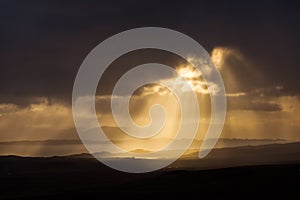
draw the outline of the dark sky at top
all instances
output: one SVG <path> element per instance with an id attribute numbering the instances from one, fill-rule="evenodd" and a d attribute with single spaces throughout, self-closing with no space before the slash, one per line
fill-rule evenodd
<path id="1" fill-rule="evenodd" d="M 85 56 L 97 45 L 108 37 L 125 30 L 140 27 L 153 26 L 174 29 L 190 36 L 196 40 L 209 52 L 215 47 L 220 46 L 234 47 L 245 55 L 268 81 L 257 84 L 248 80 L 248 86 L 255 85 L 256 88 L 283 85 L 286 93 L 299 95 L 300 89 L 300 83 L 299 79 L 300 69 L 299 53 L 300 17 L 299 7 L 296 2 L 284 1 L 254 1 L 209 1 L 204 3 L 200 2 L 174 1 L 119 1 L 1 1 L 0 5 L 0 99 L 1 103 L 17 103 L 18 97 L 25 97 L 42 96 L 61 99 L 67 102 L 71 101 L 72 86 L 78 69 Z M 242 72 L 240 76 L 248 75 Z"/>

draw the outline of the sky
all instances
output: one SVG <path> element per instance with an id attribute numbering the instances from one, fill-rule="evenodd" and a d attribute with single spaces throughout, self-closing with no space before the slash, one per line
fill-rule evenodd
<path id="1" fill-rule="evenodd" d="M 225 86 L 228 104 L 227 116 L 221 138 L 261 139 L 283 139 L 291 141 L 300 141 L 300 117 L 300 82 L 298 77 L 300 72 L 300 62 L 298 52 L 300 42 L 299 9 L 295 1 L 254 1 L 245 2 L 237 1 L 209 1 L 205 2 L 167 1 L 122 1 L 118 2 L 106 1 L 1 1 L 0 14 L 0 141 L 45 140 L 79 140 L 75 129 L 71 109 L 73 84 L 78 70 L 84 59 L 93 48 L 107 38 L 122 31 L 140 27 L 162 27 L 177 30 L 191 37 L 201 44 L 211 56 L 212 60 L 220 70 Z M 112 139 L 119 140 L 124 139 L 110 116 L 110 93 L 115 82 L 121 74 L 135 65 L 155 60 L 172 66 L 179 72 L 188 67 L 181 59 L 169 53 L 156 50 L 140 50 L 123 56 L 113 63 L 102 79 L 103 87 L 101 91 L 97 90 L 96 106 L 101 124 Z M 153 95 L 154 101 L 166 102 L 166 98 L 174 103 L 164 103 L 170 112 L 176 112 L 173 107 L 176 103 L 169 92 L 155 85 L 148 85 L 137 91 L 135 97 L 131 99 L 132 113 L 141 124 L 149 122 L 144 113 L 149 107 L 149 95 Z M 173 114 L 165 134 L 162 138 L 170 139 L 176 127 L 177 113 Z M 199 140 L 203 137 L 209 113 L 206 103 L 199 105 L 204 110 L 203 127 L 199 132 Z M 175 80 L 177 76 L 171 75 L 165 80 Z M 199 96 L 208 96 L 198 90 Z"/>

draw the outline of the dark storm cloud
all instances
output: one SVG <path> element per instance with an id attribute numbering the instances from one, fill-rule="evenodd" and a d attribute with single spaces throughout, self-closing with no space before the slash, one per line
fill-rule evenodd
<path id="1" fill-rule="evenodd" d="M 283 110 L 282 106 L 282 102 L 279 101 L 280 97 L 287 98 L 292 98 L 299 99 L 299 96 L 294 96 L 290 95 L 290 92 L 284 89 L 283 86 L 276 86 L 274 87 L 258 88 L 248 91 L 250 92 L 244 93 L 236 93 L 228 94 L 227 97 L 227 105 L 229 110 L 238 110 L 259 111 L 272 112 L 281 111 Z M 293 103 L 290 104 L 293 105 Z"/>
<path id="2" fill-rule="evenodd" d="M 269 1 L 259 1 L 243 2 L 227 1 L 200 3 L 202 2 L 168 1 L 153 1 L 149 2 L 133 1 L 128 2 L 124 1 L 117 2 L 105 1 L 2 1 L 0 8 L 0 23 L 1 27 L 0 38 L 0 96 L 3 98 L 33 97 L 60 98 L 70 103 L 73 83 L 78 69 L 84 58 L 92 48 L 108 37 L 121 31 L 142 26 L 156 26 L 174 29 L 189 35 L 194 38 L 210 52 L 215 46 L 231 46 L 236 47 L 256 64 L 251 66 L 265 77 L 263 80 L 253 79 L 249 76 L 236 65 L 234 60 L 229 61 L 240 75 L 240 84 L 247 89 L 283 85 L 285 89 L 295 93 L 299 93 L 299 81 L 298 77 L 300 62 L 298 58 L 298 47 L 300 43 L 299 12 L 296 4 L 286 1 L 277 2 Z"/>
<path id="3" fill-rule="evenodd" d="M 239 97 L 229 97 L 227 98 L 227 102 L 228 110 L 240 110 L 255 111 L 274 112 L 278 111 L 282 111 L 282 109 L 281 105 L 276 102 L 270 101 L 266 99 L 260 97 L 246 96 L 241 96 Z"/>

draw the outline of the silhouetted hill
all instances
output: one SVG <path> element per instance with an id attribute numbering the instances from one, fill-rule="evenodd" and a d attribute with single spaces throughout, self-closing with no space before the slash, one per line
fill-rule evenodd
<path id="1" fill-rule="evenodd" d="M 177 198 L 181 196 L 194 199 L 207 198 L 260 198 L 264 196 L 268 198 L 280 198 L 288 199 L 298 193 L 298 189 L 300 177 L 300 143 L 292 143 L 294 144 L 269 145 L 250 147 L 215 149 L 205 158 L 201 160 L 196 159 L 197 154 L 192 154 L 174 163 L 169 167 L 156 172 L 143 174 L 130 174 L 116 171 L 105 166 L 88 154 L 60 157 L 34 157 L 0 156 L 0 178 L 1 182 L 0 193 L 0 199 L 34 199 L 105 198 L 133 198 L 144 199 Z"/>
<path id="2" fill-rule="evenodd" d="M 253 146 L 237 147 L 229 148 L 215 149 L 208 154 L 208 156 L 202 159 L 198 159 L 198 152 L 190 154 L 184 157 L 180 160 L 172 165 L 173 167 L 182 168 L 210 169 L 211 168 L 223 168 L 239 166 L 259 165 L 274 164 L 296 163 L 300 163 L 300 143 L 277 144 L 274 144 L 257 146 Z"/>
<path id="3" fill-rule="evenodd" d="M 29 140 L 23 141 L 1 141 L 0 144 L 1 150 L 0 155 L 8 155 L 31 156 L 36 156 L 34 157 L 45 156 L 49 157 L 54 156 L 64 156 L 76 154 L 87 153 L 87 152 L 80 140 L 39 140 L 35 141 Z M 286 143 L 290 142 L 285 140 L 279 139 L 239 139 L 231 138 L 233 139 L 228 139 L 220 138 L 215 147 L 216 148 L 234 147 L 241 146 L 254 146 L 267 144 L 282 143 Z M 191 149 L 197 149 L 201 146 L 202 142 L 201 140 L 197 140 L 192 143 Z M 97 142 L 95 141 L 88 141 L 92 145 L 100 145 L 104 146 L 109 144 L 104 141 Z M 185 142 L 186 139 L 180 139 L 173 142 L 178 145 L 176 146 L 181 146 L 182 142 Z M 161 155 L 156 155 L 156 157 L 167 157 L 171 154 L 169 152 Z M 148 152 L 148 149 L 143 149 L 144 152 Z M 159 142 L 164 139 L 159 139 L 158 143 Z M 118 152 L 109 152 L 115 154 Z M 210 140 L 206 141 L 210 143 Z M 173 148 L 168 150 L 174 150 Z M 165 139 L 167 141 L 169 139 Z"/>

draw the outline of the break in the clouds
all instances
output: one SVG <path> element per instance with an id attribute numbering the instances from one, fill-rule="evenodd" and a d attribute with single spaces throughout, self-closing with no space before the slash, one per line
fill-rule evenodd
<path id="1" fill-rule="evenodd" d="M 279 86 L 260 88 L 253 87 L 247 79 L 239 78 L 239 75 L 247 72 L 246 66 L 250 68 L 254 67 L 251 62 L 248 62 L 249 58 L 240 51 L 231 47 L 217 47 L 211 51 L 212 59 L 221 71 L 227 92 L 228 108 L 228 115 L 222 137 L 255 138 L 280 138 L 296 140 L 300 136 L 296 133 L 299 130 L 297 112 L 299 112 L 299 97 L 288 95 L 283 85 Z M 13 97 L 2 97 L 0 107 L 0 132 L 8 134 L 1 134 L 1 141 L 21 140 L 66 139 L 77 139 L 72 116 L 71 106 L 61 99 L 55 98 L 31 96 L 17 96 Z M 177 103 L 171 104 L 172 96 L 172 92 L 158 84 L 150 84 L 140 88 L 133 97 L 123 96 L 116 96 L 119 102 L 123 101 L 127 98 L 131 98 L 131 114 L 135 121 L 142 124 L 149 123 L 148 115 L 148 111 L 153 103 L 162 103 L 171 114 L 170 116 L 175 117 L 173 121 L 177 120 L 178 116 L 173 113 Z M 200 79 L 202 73 L 187 65 L 180 64 L 175 68 L 177 72 L 167 78 L 157 81 L 166 82 L 174 82 L 174 87 L 182 87 L 181 81 L 189 81 L 192 86 L 191 88 L 200 96 L 207 96 L 207 83 Z M 116 139 L 120 133 L 114 135 L 116 125 L 112 117 L 110 107 L 111 95 L 101 95 L 96 97 L 96 105 L 98 117 L 101 118 L 101 124 L 105 127 L 110 127 L 111 137 Z M 231 82 L 238 79 L 238 89 L 236 89 L 236 85 Z M 208 118 L 204 119 L 205 123 L 209 123 Z M 241 120 L 248 123 L 236 123 Z M 284 128 L 290 132 L 283 132 Z M 90 113 L 82 112 L 88 116 Z M 233 69 L 240 67 L 238 71 Z M 279 130 L 277 126 L 281 127 Z M 89 127 L 92 129 L 96 127 Z M 169 135 L 163 137 L 169 137 Z"/>
<path id="2" fill-rule="evenodd" d="M 72 116 L 71 103 L 72 86 L 78 70 L 85 57 L 95 46 L 108 37 L 128 29 L 147 26 L 154 26 L 170 28 L 189 35 L 201 44 L 211 55 L 213 61 L 219 69 L 223 78 L 227 94 L 228 110 L 222 137 L 237 138 L 281 138 L 291 140 L 299 140 L 300 121 L 299 114 L 299 103 L 300 86 L 299 82 L 300 64 L 298 57 L 299 39 L 299 22 L 300 16 L 297 5 L 289 1 L 275 2 L 264 2 L 252 1 L 248 3 L 227 1 L 215 2 L 195 2 L 185 3 L 181 1 L 164 2 L 158 1 L 145 2 L 135 1 L 128 2 L 122 1 L 117 3 L 94 1 L 69 3 L 58 1 L 25 2 L 8 1 L 1 3 L 0 12 L 0 44 L 0 141 L 59 139 L 78 139 Z M 131 52 L 121 57 L 109 67 L 100 81 L 103 91 L 97 93 L 96 101 L 97 113 L 105 128 L 113 139 L 119 139 L 120 135 L 112 119 L 110 111 L 110 93 L 116 80 L 133 66 L 156 61 L 176 68 L 191 83 L 199 98 L 207 98 L 207 87 L 213 87 L 214 83 L 207 83 L 198 80 L 199 74 L 191 69 L 178 57 L 162 51 L 148 50 Z M 147 85 L 136 92 L 135 96 L 131 98 L 132 116 L 139 124 L 147 123 L 148 109 L 153 102 L 163 102 L 175 122 L 178 114 L 169 100 L 173 98 L 169 91 L 158 85 Z M 173 81 L 175 87 L 180 87 L 182 79 L 168 75 L 163 81 Z M 203 123 L 210 123 L 203 114 Z M 189 61 L 197 61 L 196 57 Z M 120 96 L 120 101 L 125 97 Z"/>

